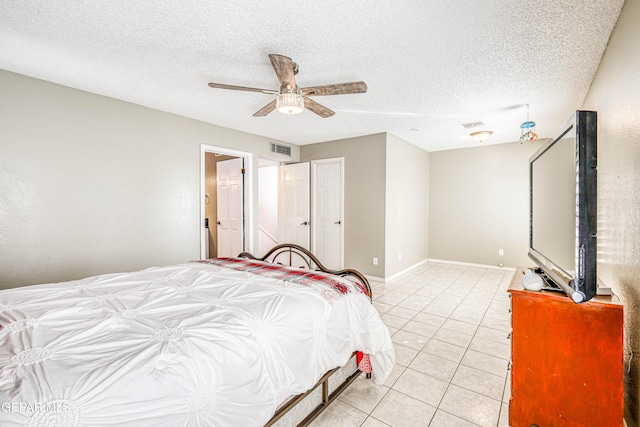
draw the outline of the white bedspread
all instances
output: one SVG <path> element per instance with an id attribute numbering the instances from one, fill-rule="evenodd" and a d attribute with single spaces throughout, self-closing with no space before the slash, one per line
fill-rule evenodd
<path id="1" fill-rule="evenodd" d="M 393 367 L 395 357 L 388 330 L 367 298 L 361 294 L 347 294 L 330 303 L 309 287 L 207 264 L 190 263 L 182 265 L 149 269 L 139 272 L 99 276 L 78 281 L 0 290 L 0 426 L 116 426 L 260 426 L 270 419 L 278 405 L 288 396 L 306 391 L 329 369 L 345 364 L 355 349 L 371 355 L 374 382 L 383 382 Z"/>

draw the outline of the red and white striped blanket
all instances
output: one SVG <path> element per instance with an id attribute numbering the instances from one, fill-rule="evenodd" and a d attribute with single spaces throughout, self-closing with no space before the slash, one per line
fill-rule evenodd
<path id="1" fill-rule="evenodd" d="M 267 277 L 295 283 L 312 288 L 321 294 L 327 301 L 331 302 L 342 295 L 350 293 L 360 293 L 368 295 L 362 283 L 319 271 L 308 270 L 292 267 L 256 260 L 251 260 L 243 258 L 213 258 L 199 261 L 199 262 L 251 273 Z"/>

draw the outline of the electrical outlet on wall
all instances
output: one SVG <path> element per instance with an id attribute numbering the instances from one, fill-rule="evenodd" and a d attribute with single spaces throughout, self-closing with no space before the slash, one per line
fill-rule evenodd
<path id="1" fill-rule="evenodd" d="M 401 261 L 402 259 L 402 255 L 400 252 L 398 255 L 398 260 Z"/>
<path id="2" fill-rule="evenodd" d="M 498 251 L 498 255 L 500 256 L 504 256 L 504 251 L 503 249 L 499 249 Z"/>
<path id="3" fill-rule="evenodd" d="M 373 257 L 373 261 L 372 259 L 373 265 L 378 265 L 378 259 L 377 257 Z"/>

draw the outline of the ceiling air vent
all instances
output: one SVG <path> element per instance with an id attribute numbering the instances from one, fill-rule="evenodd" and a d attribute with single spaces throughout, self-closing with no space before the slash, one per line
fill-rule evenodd
<path id="1" fill-rule="evenodd" d="M 467 129 L 482 126 L 484 126 L 484 123 L 481 121 L 477 121 L 475 122 L 471 122 L 462 124 L 463 127 Z"/>
<path id="2" fill-rule="evenodd" d="M 270 150 L 272 153 L 283 154 L 281 155 L 291 156 L 291 148 L 290 146 L 280 145 L 279 144 L 271 143 L 270 146 Z"/>

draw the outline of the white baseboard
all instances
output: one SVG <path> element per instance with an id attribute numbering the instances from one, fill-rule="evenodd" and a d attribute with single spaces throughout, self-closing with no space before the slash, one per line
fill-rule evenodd
<path id="1" fill-rule="evenodd" d="M 366 275 L 365 276 L 368 280 L 373 281 L 381 282 L 385 283 L 390 281 L 416 268 L 428 261 L 428 259 L 425 259 L 407 268 L 406 268 L 399 272 L 394 274 L 391 276 L 383 278 L 381 277 Z"/>
<path id="2" fill-rule="evenodd" d="M 515 271 L 515 267 L 502 267 L 491 265 L 471 263 L 455 261 L 447 260 L 432 259 L 428 259 L 427 262 L 441 263 L 459 265 L 474 267 L 484 268 L 491 269 L 506 271 Z"/>
<path id="3" fill-rule="evenodd" d="M 499 270 L 504 271 L 515 271 L 515 268 L 511 267 L 502 267 L 490 265 L 482 264 L 470 263 L 457 261 L 434 259 L 428 258 L 417 263 L 394 274 L 388 277 L 383 278 L 381 277 L 366 275 L 367 280 L 386 283 L 399 277 L 422 265 L 427 262 L 440 263 L 482 268 Z"/>
<path id="4" fill-rule="evenodd" d="M 415 264 L 396 273 L 384 279 L 385 282 L 388 282 L 402 275 L 407 273 L 412 270 L 429 261 L 427 260 L 429 259 L 425 259 Z"/>

